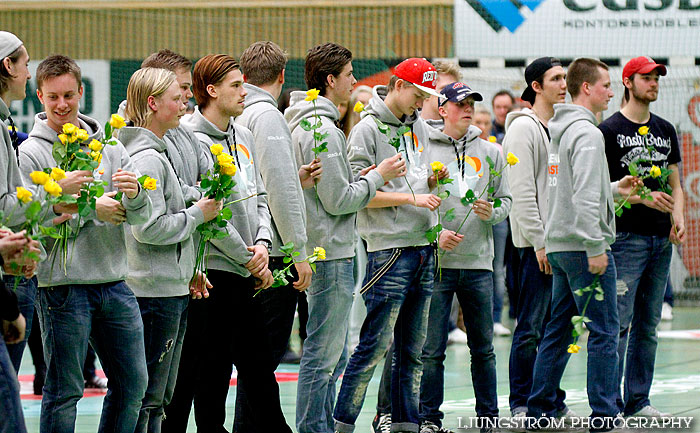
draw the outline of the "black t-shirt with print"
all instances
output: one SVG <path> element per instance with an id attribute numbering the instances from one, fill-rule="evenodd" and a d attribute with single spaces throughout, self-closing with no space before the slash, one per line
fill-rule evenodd
<path id="1" fill-rule="evenodd" d="M 602 122 L 599 127 L 605 138 L 607 160 L 612 181 L 619 180 L 629 173 L 629 162 L 644 159 L 651 160 L 651 163 L 647 161 L 638 162 L 638 170 L 640 176 L 648 174 L 652 164 L 664 169 L 673 164 L 678 164 L 681 160 L 681 156 L 676 131 L 672 124 L 652 113 L 648 122 L 640 124 L 631 121 L 619 112 Z M 671 228 L 670 215 L 651 208 L 643 204 L 635 204 L 629 209 L 625 209 L 621 217 L 616 218 L 617 232 L 629 232 L 647 236 L 668 236 Z M 648 178 L 643 183 L 653 191 L 660 190 L 659 180 Z M 646 126 L 650 129 L 646 136 L 639 134 L 639 130 L 641 126 Z M 653 144 L 655 151 L 649 154 L 645 143 Z"/>

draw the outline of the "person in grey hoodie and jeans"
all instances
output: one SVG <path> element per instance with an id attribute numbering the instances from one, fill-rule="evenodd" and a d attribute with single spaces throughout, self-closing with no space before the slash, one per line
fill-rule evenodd
<path id="1" fill-rule="evenodd" d="M 89 340 L 98 355 L 108 379 L 108 387 L 98 431 L 133 433 L 148 382 L 142 321 L 136 297 L 125 282 L 128 271 L 124 221 L 130 225 L 140 225 L 147 221 L 152 211 L 150 197 L 139 187 L 136 171 L 122 143 L 103 147 L 101 161 L 97 170 L 69 172 L 62 185 L 64 195 L 77 193 L 83 183 L 96 179 L 106 180 L 105 194 L 97 199 L 95 210 L 80 219 L 80 230 L 77 235 L 69 237 L 67 247 L 70 262 L 64 264 L 58 256 L 54 267 L 50 261 L 41 262 L 38 273 L 39 291 L 37 302 L 47 367 L 46 381 L 43 392 L 40 428 L 41 433 L 74 431 L 77 401 L 83 396 L 84 379 L 82 370 Z M 20 149 L 20 167 L 26 183 L 31 182 L 30 173 L 57 166 L 52 154 L 52 146 L 64 124 L 71 123 L 87 131 L 89 137 L 86 143 L 104 136 L 103 130 L 97 121 L 79 113 L 78 108 L 83 91 L 80 69 L 72 59 L 61 55 L 52 55 L 37 66 L 37 93 L 46 111 L 36 115 L 33 129 Z M 74 233 L 78 228 L 78 217 L 68 221 Z M 112 199 L 119 190 L 123 193 L 122 202 Z M 51 238 L 45 247 L 50 251 L 56 241 Z"/>
<path id="2" fill-rule="evenodd" d="M 344 370 L 347 362 L 346 342 L 354 287 L 353 265 L 356 211 L 365 207 L 385 183 L 405 173 L 405 164 L 398 154 L 383 160 L 375 170 L 372 165 L 355 179 L 348 159 L 344 132 L 335 125 L 340 116 L 337 106 L 348 101 L 356 81 L 353 75 L 352 54 L 348 49 L 333 43 L 327 43 L 311 48 L 305 60 L 305 77 L 308 87 L 320 90 L 320 96 L 313 102 L 305 101 L 307 94 L 301 91 L 292 92 L 290 106 L 284 113 L 289 124 L 298 168 L 315 159 L 313 148 L 319 144 L 314 140 L 312 131 L 306 131 L 299 125 L 305 119 L 315 125 L 319 116 L 322 126 L 314 131 L 329 135 L 326 139 L 328 151 L 319 154 L 325 172 L 315 189 L 305 189 L 304 194 L 307 215 L 315 224 L 307 228 L 307 255 L 313 247 L 320 246 L 326 250 L 326 260 L 316 262 L 316 274 L 307 293 L 309 308 L 309 317 L 297 388 L 296 420 L 299 433 L 333 433 L 334 427 L 332 415 L 336 392 L 335 383 Z"/>
<path id="3" fill-rule="evenodd" d="M 577 353 L 579 347 L 572 342 L 572 316 L 583 315 L 584 305 L 588 304 L 584 315 L 590 319 L 586 326 L 589 331 L 587 385 L 591 414 L 591 431 L 608 431 L 612 429 L 612 421 L 619 411 L 617 405 L 617 350 L 619 323 L 616 301 L 616 274 L 610 246 L 615 241 L 615 219 L 613 195 L 628 194 L 637 185 L 632 176 L 611 184 L 608 171 L 603 135 L 597 127 L 596 114 L 604 111 L 613 95 L 607 66 L 598 60 L 581 58 L 569 65 L 566 80 L 573 104 L 554 104 L 554 115 L 549 123 L 552 139 L 549 155 L 549 213 L 545 233 L 545 246 L 553 274 L 552 313 L 535 361 L 532 391 L 528 401 L 528 417 L 554 417 L 558 415 L 557 394 L 562 376 L 571 353 Z M 578 297 L 574 292 L 596 283 L 600 284 L 604 297 L 602 301 L 592 300 L 587 303 L 588 293 Z"/>
<path id="4" fill-rule="evenodd" d="M 456 294 L 463 311 L 471 358 L 471 373 L 476 399 L 476 412 L 478 417 L 493 418 L 498 416 L 496 361 L 493 345 L 493 299 L 494 295 L 493 264 L 494 251 L 493 226 L 507 218 L 512 201 L 507 184 L 501 177 L 491 177 L 487 158 L 493 160 L 493 170 L 502 171 L 505 164 L 502 154 L 497 147 L 479 137 L 481 130 L 471 124 L 475 101 L 483 101 L 482 95 L 459 81 L 447 85 L 441 91 L 439 112 L 444 120 L 444 126 L 430 130 L 430 144 L 427 150 L 429 160 L 442 162 L 452 175 L 453 182 L 444 187 L 450 193 L 437 210 L 443 214 L 452 208 L 456 217 L 451 221 L 442 220 L 443 228 L 439 238 L 440 249 L 446 251 L 441 260 L 442 274 L 436 282 L 431 300 L 426 341 L 422 351 L 423 371 L 420 394 L 421 433 L 449 432 L 442 427 L 443 414 L 439 409 L 444 397 L 444 362 L 448 336 L 449 317 L 453 298 Z M 495 188 L 489 196 L 476 200 L 471 206 L 471 211 L 462 229 L 460 225 L 470 210 L 459 202 L 470 189 L 478 196 L 487 186 Z M 495 208 L 492 202 L 500 199 L 501 205 Z M 465 233 L 469 239 L 464 242 Z"/>
<path id="5" fill-rule="evenodd" d="M 420 353 L 425 341 L 428 311 L 435 273 L 434 248 L 424 235 L 438 220 L 433 211 L 440 203 L 440 199 L 429 192 L 436 184 L 423 153 L 429 144 L 428 127 L 416 112 L 431 94 L 440 95 L 434 90 L 437 71 L 426 59 L 410 58 L 397 65 L 388 86 L 377 86 L 361 121 L 353 129 L 349 138 L 349 160 L 355 176 L 367 168 L 399 153 L 406 164 L 407 173 L 404 179 L 394 179 L 380 188 L 367 207 L 358 212 L 358 229 L 368 248 L 368 266 L 362 293 L 367 309 L 367 316 L 363 324 L 359 343 L 346 368 L 334 414 L 336 432 L 351 433 L 361 410 L 368 384 L 376 367 L 386 352 L 393 332 L 395 345 L 391 386 L 392 404 L 392 431 L 418 432 L 419 424 L 417 389 L 420 385 L 421 368 Z M 378 121 L 389 129 L 387 135 L 379 129 Z M 398 134 L 401 127 L 409 129 L 406 133 Z M 389 143 L 390 139 L 398 144 L 398 149 Z M 409 181 L 415 195 L 409 189 Z"/>
<path id="6" fill-rule="evenodd" d="M 127 87 L 126 119 L 134 125 L 121 129 L 119 136 L 139 172 L 157 180 L 156 189 L 148 192 L 154 210 L 146 223 L 132 227 L 127 237 L 129 272 L 127 282 L 137 297 L 144 326 L 144 337 L 149 380 L 135 432 L 160 432 L 165 406 L 171 399 L 176 381 L 187 321 L 187 309 L 189 301 L 189 283 L 193 276 L 194 252 L 192 237 L 198 225 L 216 217 L 221 203 L 205 197 L 190 207 L 186 206 L 181 186 L 166 153 L 165 132 L 179 125 L 179 118 L 184 114 L 185 106 L 175 74 L 168 70 L 156 68 L 143 68 L 133 74 Z"/>

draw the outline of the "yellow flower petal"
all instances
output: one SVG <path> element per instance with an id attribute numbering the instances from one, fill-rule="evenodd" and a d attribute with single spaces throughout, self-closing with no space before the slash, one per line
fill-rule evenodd
<path id="1" fill-rule="evenodd" d="M 357 102 L 353 108 L 353 111 L 357 113 L 362 113 L 360 112 L 364 111 L 364 105 L 361 101 L 357 101 Z"/>
<path id="2" fill-rule="evenodd" d="M 642 126 L 638 129 L 638 133 L 643 136 L 648 134 L 649 130 L 649 127 L 647 126 Z"/>
<path id="3" fill-rule="evenodd" d="M 18 200 L 25 204 L 31 201 L 32 201 L 32 193 L 28 190 L 22 187 L 17 187 L 16 190 Z"/>
<path id="4" fill-rule="evenodd" d="M 652 178 L 658 178 L 661 174 L 661 170 L 658 166 L 652 165 L 651 169 L 650 170 L 650 174 Z"/>
<path id="5" fill-rule="evenodd" d="M 438 161 L 433 161 L 430 165 L 433 172 L 439 172 L 444 166 L 444 164 L 442 162 Z"/>
<path id="6" fill-rule="evenodd" d="M 318 90 L 314 88 L 315 89 L 311 89 L 306 92 L 307 97 L 304 100 L 310 102 L 316 100 L 319 94 L 320 94 L 320 90 Z"/>
<path id="7" fill-rule="evenodd" d="M 226 175 L 230 176 L 234 176 L 235 175 L 237 171 L 237 167 L 235 165 L 231 164 L 223 164 L 225 165 L 221 165 L 221 172 Z"/>
<path id="8" fill-rule="evenodd" d="M 82 129 L 78 129 L 76 133 L 75 134 L 76 139 L 81 142 L 88 140 L 86 139 L 89 139 L 89 135 L 86 130 Z"/>
<path id="9" fill-rule="evenodd" d="M 217 156 L 217 161 L 219 165 L 233 164 L 233 158 L 230 154 L 222 153 Z"/>
<path id="10" fill-rule="evenodd" d="M 66 174 L 65 171 L 57 167 L 53 167 L 55 168 L 52 168 L 51 173 L 50 175 L 52 179 L 56 181 L 60 181 L 62 179 L 66 178 Z"/>
<path id="11" fill-rule="evenodd" d="M 112 114 L 109 123 L 114 129 L 120 129 L 124 127 L 126 125 L 123 117 L 117 114 Z"/>
<path id="12" fill-rule="evenodd" d="M 322 247 L 315 247 L 313 253 L 319 260 L 325 260 L 326 258 L 326 252 L 324 248 Z"/>
<path id="13" fill-rule="evenodd" d="M 492 143 L 496 143 L 497 142 L 497 138 L 494 136 L 492 135 L 488 137 L 488 141 Z"/>
<path id="14" fill-rule="evenodd" d="M 95 139 L 93 139 L 88 145 L 88 146 L 92 151 L 97 152 L 101 151 L 103 147 L 103 144 L 99 141 Z"/>
<path id="15" fill-rule="evenodd" d="M 47 193 L 55 197 L 57 197 L 61 195 L 62 189 L 56 181 L 52 180 L 48 180 L 44 185 L 44 189 L 45 189 Z"/>
<path id="16" fill-rule="evenodd" d="M 71 123 L 65 123 L 62 128 L 62 132 L 67 135 L 71 135 L 77 132 L 78 128 L 77 126 Z"/>
<path id="17" fill-rule="evenodd" d="M 63 144 L 65 145 L 69 140 L 69 137 L 65 134 L 59 134 L 58 137 L 59 141 Z"/>
<path id="18" fill-rule="evenodd" d="M 46 173 L 42 171 L 34 171 L 30 173 L 30 177 L 35 184 L 40 185 L 45 185 L 48 180 L 49 182 L 50 176 Z"/>
<path id="19" fill-rule="evenodd" d="M 579 353 L 581 347 L 575 344 L 570 344 L 567 349 L 567 352 L 571 354 Z"/>
<path id="20" fill-rule="evenodd" d="M 220 143 L 216 143 L 212 145 L 211 144 L 210 149 L 211 153 L 215 156 L 217 156 L 223 153 L 223 147 Z"/>
<path id="21" fill-rule="evenodd" d="M 516 165 L 519 161 L 518 157 L 511 152 L 508 152 L 506 160 L 508 165 L 512 166 Z"/>
<path id="22" fill-rule="evenodd" d="M 157 180 L 153 178 L 149 177 L 147 177 L 144 181 L 143 186 L 145 189 L 150 190 L 155 190 L 157 186 Z"/>

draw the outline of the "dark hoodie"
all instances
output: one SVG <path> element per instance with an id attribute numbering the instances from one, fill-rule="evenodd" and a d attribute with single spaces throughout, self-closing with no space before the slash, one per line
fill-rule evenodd
<path id="1" fill-rule="evenodd" d="M 79 285 L 109 283 L 125 280 L 128 274 L 127 257 L 124 224 L 118 226 L 98 220 L 94 210 L 86 217 L 80 218 L 81 226 L 77 238 L 70 237 L 68 243 L 69 261 L 65 275 L 60 256 L 57 258 L 50 276 L 51 264 L 48 260 L 40 263 L 38 270 L 39 287 L 55 286 L 73 284 Z M 20 168 L 26 184 L 32 183 L 29 173 L 57 166 L 52 154 L 52 144 L 58 140 L 58 133 L 48 126 L 45 113 L 36 114 L 34 126 L 27 139 L 20 147 Z M 105 193 L 116 191 L 112 183 L 112 176 L 120 168 L 127 171 L 138 173 L 123 145 L 119 144 L 105 146 L 102 151 L 103 158 L 98 168 L 93 171 L 94 178 L 106 181 Z M 135 199 L 129 199 L 125 194 L 122 200 L 126 213 L 126 218 L 129 225 L 143 224 L 151 216 L 152 206 L 148 195 L 141 190 Z M 102 128 L 97 121 L 79 113 L 79 127 L 86 130 L 90 136 L 86 143 L 103 136 Z M 47 251 L 51 251 L 55 240 L 48 239 L 46 247 Z M 77 214 L 70 222 L 73 229 L 77 229 Z"/>
<path id="2" fill-rule="evenodd" d="M 400 151 L 406 163 L 408 172 L 405 178 L 395 178 L 377 190 L 384 192 L 396 192 L 412 194 L 406 182 L 409 181 L 415 194 L 430 194 L 428 182 L 429 172 L 429 161 L 422 155 L 429 142 L 429 128 L 416 112 L 402 120 L 397 119 L 384 102 L 387 92 L 387 86 L 378 86 L 373 89 L 373 96 L 365 111 L 361 120 L 352 130 L 348 140 L 348 155 L 354 175 L 373 164 L 379 165 L 384 159 L 396 155 L 397 151 L 388 141 L 395 136 L 398 129 L 402 126 L 407 126 L 412 130 L 401 137 Z M 358 231 L 365 241 L 370 252 L 393 248 L 429 245 L 424 233 L 437 223 L 437 215 L 429 209 L 408 205 L 379 208 L 364 208 L 358 212 Z M 385 123 L 390 129 L 389 137 L 378 130 L 375 117 Z"/>

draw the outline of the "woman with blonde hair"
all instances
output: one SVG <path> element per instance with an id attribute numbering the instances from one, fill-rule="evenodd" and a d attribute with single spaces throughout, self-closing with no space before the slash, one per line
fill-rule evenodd
<path id="1" fill-rule="evenodd" d="M 156 188 L 147 190 L 153 205 L 152 215 L 144 225 L 132 227 L 127 237 L 129 272 L 127 281 L 137 298 L 144 325 L 144 339 L 149 380 L 147 390 L 141 406 L 136 432 L 159 432 L 165 406 L 169 403 L 174 389 L 185 330 L 189 297 L 189 284 L 193 276 L 195 257 L 192 236 L 199 225 L 216 217 L 222 203 L 204 197 L 191 206 L 186 207 L 181 184 L 170 160 L 163 137 L 168 130 L 178 126 L 180 118 L 185 114 L 186 107 L 174 72 L 157 68 L 142 68 L 132 75 L 127 90 L 126 114 L 129 125 L 121 130 L 119 137 L 140 173 L 156 180 Z"/>

